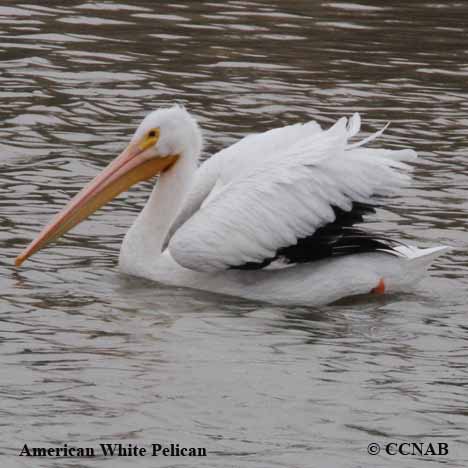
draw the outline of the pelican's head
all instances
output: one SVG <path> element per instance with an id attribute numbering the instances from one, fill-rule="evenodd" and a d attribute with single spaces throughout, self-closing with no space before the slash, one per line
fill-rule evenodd
<path id="1" fill-rule="evenodd" d="M 201 149 L 201 135 L 196 122 L 183 107 L 176 106 L 169 109 L 163 109 L 151 113 L 140 124 L 126 149 L 70 201 L 64 209 L 46 226 L 38 236 L 15 260 L 15 265 L 19 266 L 30 256 L 67 232 L 113 198 L 138 182 L 150 179 L 157 174 L 169 171 L 181 158 L 198 156 Z"/>
<path id="2" fill-rule="evenodd" d="M 201 135 L 197 124 L 194 118 L 182 106 L 175 106 L 168 109 L 163 109 L 152 112 L 145 117 L 135 132 L 130 142 L 129 148 L 134 144 L 144 150 L 145 157 L 150 158 L 162 158 L 175 155 L 182 157 L 190 153 L 194 153 L 198 154 L 201 150 Z"/>

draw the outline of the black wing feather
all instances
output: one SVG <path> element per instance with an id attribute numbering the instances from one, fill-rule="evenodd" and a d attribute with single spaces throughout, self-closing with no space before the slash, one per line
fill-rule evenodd
<path id="1" fill-rule="evenodd" d="M 353 202 L 351 210 L 345 211 L 337 207 L 332 207 L 335 214 L 334 221 L 318 229 L 311 235 L 299 239 L 295 245 L 284 247 L 278 250 L 274 256 L 261 262 L 248 262 L 238 266 L 232 266 L 231 269 L 250 270 L 255 270 L 264 268 L 279 259 L 286 264 L 293 264 L 310 262 L 320 260 L 324 258 L 385 250 L 389 250 L 397 243 L 387 238 L 353 227 L 355 224 L 362 223 L 365 215 L 375 213 L 375 205 L 358 202 Z"/>

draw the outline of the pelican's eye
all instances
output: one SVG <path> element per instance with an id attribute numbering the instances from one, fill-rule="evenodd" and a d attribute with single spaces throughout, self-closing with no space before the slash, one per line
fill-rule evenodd
<path id="1" fill-rule="evenodd" d="M 139 146 L 141 150 L 144 150 L 153 146 L 158 142 L 160 136 L 160 132 L 159 128 L 153 128 L 147 132 Z"/>
<path id="2" fill-rule="evenodd" d="M 152 128 L 147 134 L 147 139 L 159 139 L 160 133 L 160 132 L 159 128 Z"/>

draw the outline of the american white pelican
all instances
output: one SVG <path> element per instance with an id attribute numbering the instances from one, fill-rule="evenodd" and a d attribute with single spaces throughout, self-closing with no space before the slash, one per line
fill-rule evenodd
<path id="1" fill-rule="evenodd" d="M 138 127 L 127 148 L 75 197 L 16 259 L 17 266 L 34 253 L 65 233 L 111 199 L 134 184 L 160 174 L 146 205 L 125 236 L 120 253 L 119 265 L 123 272 L 171 285 L 183 286 L 280 304 L 320 305 L 351 295 L 373 292 L 396 291 L 412 287 L 421 277 L 433 259 L 445 251 L 445 246 L 421 249 L 404 245 L 354 227 L 368 214 L 373 213 L 375 201 L 394 191 L 409 179 L 407 162 L 417 157 L 413 150 L 364 149 L 363 145 L 380 136 L 383 130 L 358 143 L 348 143 L 360 130 L 360 117 L 355 113 L 349 120 L 342 118 L 325 131 L 315 122 L 292 125 L 248 136 L 211 157 L 197 169 L 202 143 L 201 133 L 194 118 L 182 107 L 176 106 L 150 113 Z"/>

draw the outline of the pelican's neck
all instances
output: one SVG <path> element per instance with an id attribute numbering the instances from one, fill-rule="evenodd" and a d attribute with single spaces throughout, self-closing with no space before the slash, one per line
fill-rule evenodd
<path id="1" fill-rule="evenodd" d="M 126 235 L 121 248 L 120 257 L 120 263 L 124 270 L 136 273 L 132 271 L 136 265 L 146 264 L 155 260 L 161 253 L 166 236 L 172 224 L 180 210 L 189 191 L 197 166 L 197 154 L 183 154 L 169 170 L 161 174 L 145 206 Z"/>

